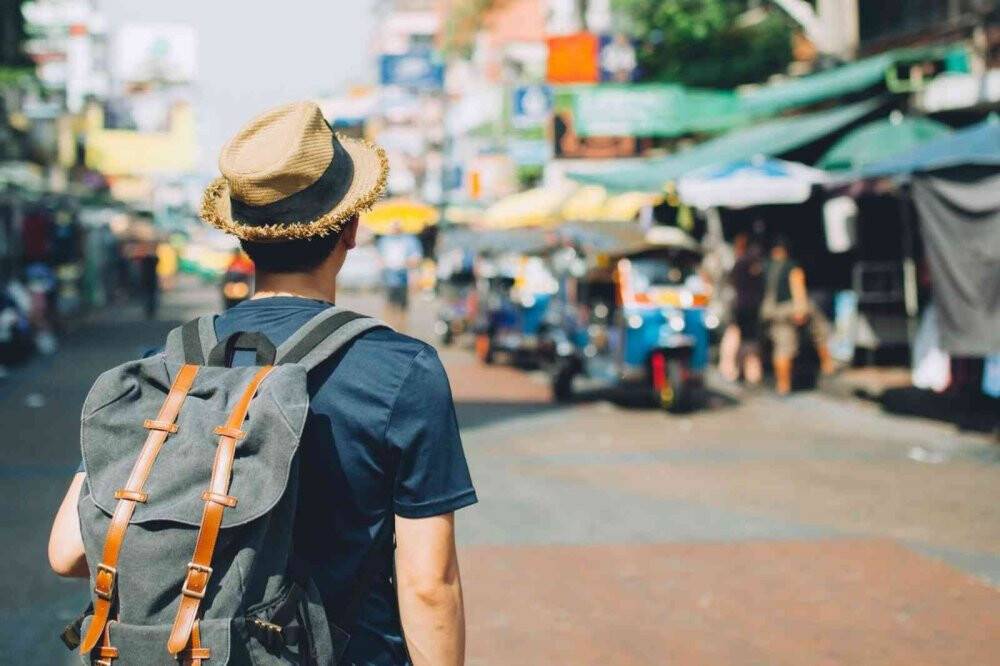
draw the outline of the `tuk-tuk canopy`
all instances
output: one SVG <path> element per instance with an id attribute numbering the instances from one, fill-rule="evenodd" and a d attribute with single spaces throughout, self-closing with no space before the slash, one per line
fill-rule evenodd
<path id="1" fill-rule="evenodd" d="M 508 196 L 487 209 L 482 218 L 483 226 L 493 229 L 510 229 L 551 226 L 568 222 L 634 222 L 643 207 L 657 204 L 663 199 L 661 194 L 641 192 L 625 192 L 611 197 L 605 188 L 597 185 L 584 185 L 568 182 L 536 188 Z"/>

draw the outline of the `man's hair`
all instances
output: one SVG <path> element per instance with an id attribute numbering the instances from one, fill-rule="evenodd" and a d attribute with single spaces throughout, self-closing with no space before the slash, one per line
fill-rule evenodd
<path id="1" fill-rule="evenodd" d="M 319 266 L 335 249 L 341 234 L 337 232 L 321 237 L 272 243 L 255 242 L 242 240 L 241 244 L 244 250 L 253 261 L 258 271 L 268 273 L 282 273 L 307 272 Z"/>

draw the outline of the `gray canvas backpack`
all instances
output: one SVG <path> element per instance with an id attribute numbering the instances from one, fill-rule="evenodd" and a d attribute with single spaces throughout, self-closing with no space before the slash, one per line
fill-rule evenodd
<path id="1" fill-rule="evenodd" d="M 198 319 L 170 332 L 164 353 L 116 367 L 99 376 L 83 406 L 81 436 L 86 482 L 77 508 L 93 587 L 93 603 L 76 627 L 63 636 L 69 645 L 77 644 L 84 663 L 118 666 L 337 664 L 349 637 L 345 631 L 365 594 L 377 555 L 391 539 L 391 524 L 377 536 L 352 591 L 335 618 L 328 618 L 316 587 L 291 556 L 298 483 L 297 454 L 308 410 L 307 372 L 363 332 L 384 323 L 332 307 L 320 314 L 277 348 L 260 333 L 239 333 L 217 342 L 212 317 Z M 230 368 L 235 349 L 254 349 L 258 366 Z"/>

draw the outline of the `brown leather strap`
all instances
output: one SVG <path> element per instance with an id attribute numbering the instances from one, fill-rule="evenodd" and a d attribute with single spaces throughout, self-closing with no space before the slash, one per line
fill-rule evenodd
<path id="1" fill-rule="evenodd" d="M 102 645 L 96 650 L 98 659 L 95 660 L 95 666 L 112 666 L 112 661 L 118 658 L 119 654 L 117 649 L 111 645 L 109 633 L 111 622 L 107 622 L 102 633 Z"/>
<path id="2" fill-rule="evenodd" d="M 136 499 L 124 495 L 117 503 L 107 533 L 101 561 L 96 567 L 94 592 L 95 596 L 93 618 L 80 645 L 80 654 L 88 654 L 97 643 L 109 619 L 116 586 L 118 560 L 125 533 L 134 511 Z M 143 493 L 143 488 L 158 454 L 170 433 L 168 429 L 150 429 L 144 444 L 122 491 L 126 493 Z M 173 424 L 199 370 L 199 366 L 185 365 L 178 372 L 155 421 Z"/>
<path id="3" fill-rule="evenodd" d="M 190 641 L 188 647 L 180 652 L 176 656 L 183 666 L 202 666 L 202 660 L 210 659 L 211 653 L 210 649 L 202 646 L 200 636 L 200 629 L 199 622 L 196 620 L 192 628 Z"/>
<path id="4" fill-rule="evenodd" d="M 273 366 L 265 366 L 256 373 L 223 426 L 229 434 L 220 436 L 213 466 L 211 479 L 195 550 L 182 586 L 180 603 L 167 646 L 169 652 L 176 655 L 186 648 L 197 618 L 201 601 L 204 597 L 212 571 L 211 564 L 226 504 L 214 501 L 213 496 L 228 496 L 237 439 L 233 434 L 242 426 L 251 402 L 265 378 L 273 370 Z"/>

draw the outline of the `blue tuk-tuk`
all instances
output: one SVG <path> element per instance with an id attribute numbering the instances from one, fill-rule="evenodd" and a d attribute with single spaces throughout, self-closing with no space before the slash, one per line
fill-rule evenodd
<path id="1" fill-rule="evenodd" d="M 591 385 L 620 386 L 637 386 L 654 397 L 657 403 L 671 412 L 687 411 L 697 406 L 703 393 L 703 375 L 708 364 L 709 336 L 704 314 L 709 301 L 709 289 L 699 274 L 702 252 L 695 241 L 676 228 L 654 228 L 641 245 L 616 252 L 595 255 L 590 268 L 576 286 L 575 316 L 569 318 L 555 343 L 556 361 L 551 372 L 553 395 L 556 400 L 563 401 L 573 398 L 576 383 L 582 379 Z"/>
<path id="2" fill-rule="evenodd" d="M 450 345 L 460 336 L 474 328 L 477 305 L 476 280 L 474 271 L 475 257 L 472 251 L 462 248 L 453 248 L 440 255 L 437 267 L 436 292 L 440 303 L 435 327 L 435 331 L 441 343 L 446 346 Z"/>
<path id="3" fill-rule="evenodd" d="M 550 302 L 557 289 L 557 284 L 540 257 L 520 254 L 508 254 L 494 261 L 482 263 L 479 301 L 480 317 L 477 329 L 476 354 L 484 363 L 492 363 L 499 352 L 517 363 L 538 362 L 539 344 L 546 325 L 546 314 Z"/>

